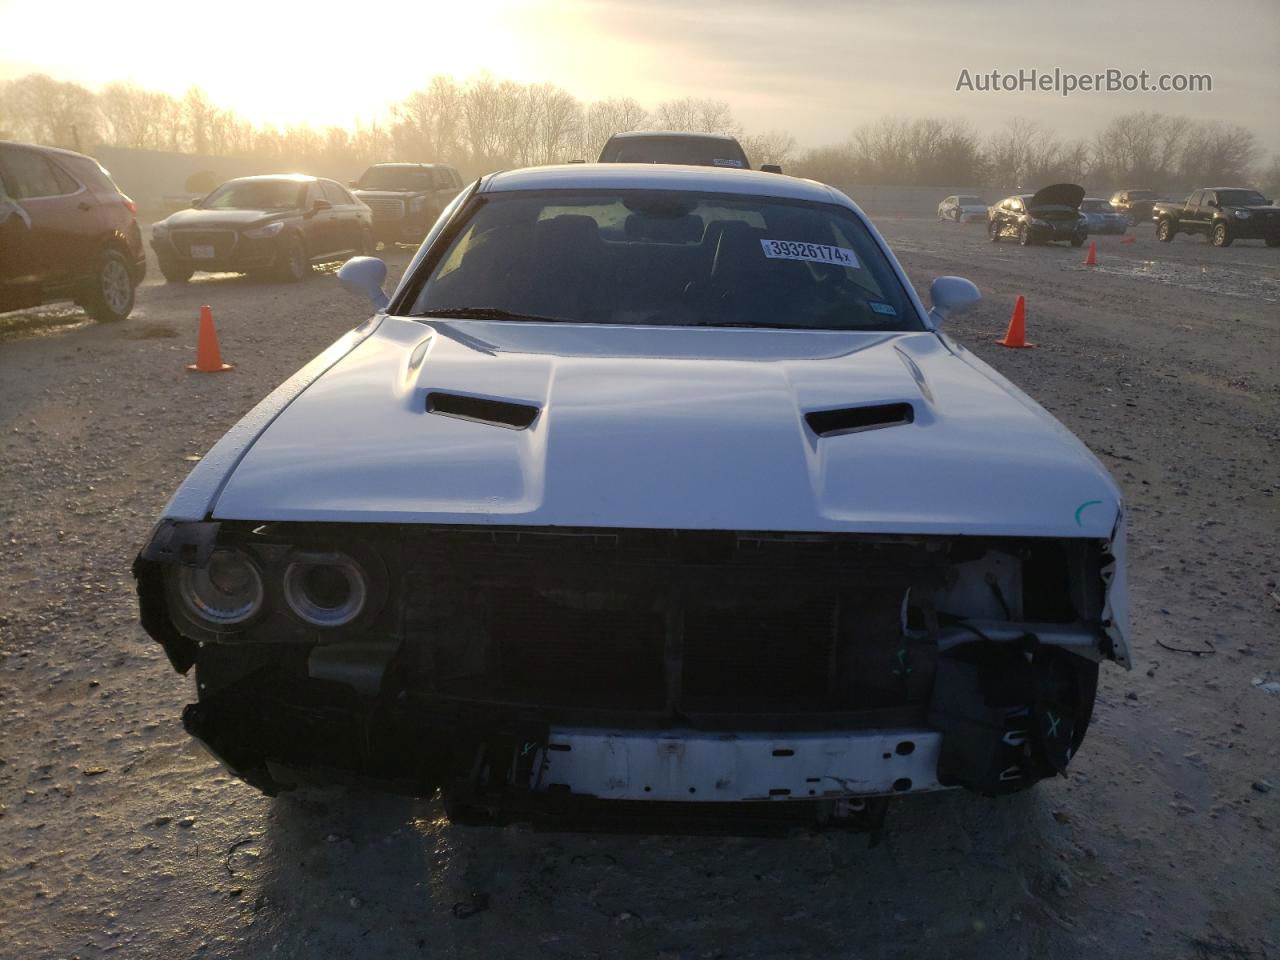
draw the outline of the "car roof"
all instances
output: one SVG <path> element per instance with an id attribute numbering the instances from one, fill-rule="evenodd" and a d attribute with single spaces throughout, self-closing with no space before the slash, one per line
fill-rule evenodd
<path id="1" fill-rule="evenodd" d="M 42 152 L 50 153 L 64 156 L 89 160 L 96 163 L 93 157 L 73 150 L 51 146 L 14 141 L 0 139 L 0 143 L 10 146 Z"/>
<path id="2" fill-rule="evenodd" d="M 848 199 L 823 183 L 778 174 L 732 168 L 667 164 L 633 163 L 605 163 L 601 164 L 570 164 L 520 169 L 496 173 L 483 180 L 479 189 L 483 194 L 527 190 L 613 189 L 644 189 L 735 194 L 803 200 L 811 202 L 849 204 Z"/>
<path id="3" fill-rule="evenodd" d="M 265 181 L 287 181 L 300 183 L 309 182 L 313 182 L 319 179 L 330 179 L 328 178 L 318 178 L 314 176 L 294 173 L 295 174 L 257 175 L 231 178 L 224 182 Z"/>
<path id="4" fill-rule="evenodd" d="M 1205 190 L 1219 191 L 1222 190 L 1237 190 L 1253 192 L 1261 192 L 1252 187 L 1230 186 L 1218 186 L 1212 187 L 1199 188 Z"/>
<path id="5" fill-rule="evenodd" d="M 626 131 L 613 134 L 610 139 L 627 139 L 653 137 L 711 140 L 718 140 L 728 142 L 737 142 L 736 138 L 730 135 L 715 133 L 704 133 L 683 131 L 646 130 L 644 131 Z"/>

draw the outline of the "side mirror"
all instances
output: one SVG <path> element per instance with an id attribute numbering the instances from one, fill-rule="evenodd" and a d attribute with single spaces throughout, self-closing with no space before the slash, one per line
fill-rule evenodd
<path id="1" fill-rule="evenodd" d="M 359 184 L 359 180 L 348 180 L 347 183 L 349 188 L 358 188 Z"/>
<path id="2" fill-rule="evenodd" d="M 775 164 L 762 164 L 759 169 L 763 172 L 778 174 L 783 172 L 781 165 Z"/>
<path id="3" fill-rule="evenodd" d="M 384 312 L 389 303 L 389 298 L 382 290 L 387 274 L 387 265 L 381 258 L 362 256 L 350 259 L 339 269 L 337 277 L 342 287 L 351 294 L 367 298 L 378 312 Z"/>
<path id="4" fill-rule="evenodd" d="M 1218 201 L 1214 200 L 1206 200 L 1206 205 L 1210 207 L 1218 207 L 1219 205 Z"/>
<path id="5" fill-rule="evenodd" d="M 959 314 L 970 308 L 981 299 L 981 293 L 974 283 L 964 278 L 953 276 L 941 276 L 934 280 L 930 288 L 930 298 L 932 305 L 929 315 L 934 324 L 935 329 L 941 326 L 944 321 L 954 314 Z"/>
<path id="6" fill-rule="evenodd" d="M 201 207 L 202 199 L 204 198 L 198 197 L 193 197 L 190 202 L 190 207 L 193 208 L 198 209 Z"/>
<path id="7" fill-rule="evenodd" d="M 332 203 L 326 199 L 315 199 L 313 203 L 312 209 L 317 212 L 332 209 Z"/>

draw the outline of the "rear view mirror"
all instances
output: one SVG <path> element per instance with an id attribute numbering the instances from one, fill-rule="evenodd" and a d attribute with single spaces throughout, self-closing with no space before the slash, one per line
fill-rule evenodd
<path id="1" fill-rule="evenodd" d="M 935 279 L 931 285 L 930 292 L 931 308 L 930 317 L 933 321 L 935 328 L 940 327 L 945 320 L 970 308 L 981 299 L 981 293 L 974 283 L 964 278 L 953 276 L 942 276 Z"/>
<path id="2" fill-rule="evenodd" d="M 382 289 L 387 275 L 387 265 L 381 258 L 363 256 L 350 259 L 339 269 L 337 276 L 340 284 L 345 290 L 354 295 L 367 298 L 378 312 L 384 312 L 389 303 L 389 299 Z"/>
<path id="3" fill-rule="evenodd" d="M 783 171 L 781 166 L 777 164 L 762 164 L 759 169 L 763 172 L 781 174 Z"/>

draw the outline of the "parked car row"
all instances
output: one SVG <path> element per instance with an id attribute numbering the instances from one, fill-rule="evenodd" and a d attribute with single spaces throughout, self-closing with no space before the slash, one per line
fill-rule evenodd
<path id="1" fill-rule="evenodd" d="M 1155 221 L 1157 239 L 1170 243 L 1179 232 L 1206 235 L 1214 246 L 1224 247 L 1239 239 L 1261 239 L 1270 247 L 1280 246 L 1280 209 L 1255 189 L 1218 186 L 1194 191 L 1181 201 L 1158 200 L 1152 190 L 1132 189 L 1118 191 L 1109 199 L 1084 197 L 1084 188 L 1073 184 L 1055 184 L 1031 194 L 1012 195 L 987 208 L 977 196 L 954 195 L 945 198 L 937 207 L 937 219 L 958 222 L 988 221 L 988 235 L 993 243 L 1010 237 L 1026 245 L 1063 239 L 1079 247 L 1090 234 L 1126 234 L 1128 227 L 1145 220 Z"/>

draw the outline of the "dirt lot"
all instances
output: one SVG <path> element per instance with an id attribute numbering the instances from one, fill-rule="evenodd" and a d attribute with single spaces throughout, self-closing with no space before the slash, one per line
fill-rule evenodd
<path id="1" fill-rule="evenodd" d="M 450 827 L 437 806 L 334 790 L 268 800 L 228 776 L 182 732 L 178 715 L 192 692 L 138 627 L 128 563 L 190 464 L 260 397 L 364 314 L 327 274 L 295 287 L 216 277 L 175 288 L 147 282 L 132 320 L 116 325 L 79 324 L 72 310 L 37 310 L 35 325 L 0 317 L 0 459 L 0 957 L 32 958 L 529 956 L 714 958 L 1076 958 L 1278 958 L 1280 951 L 1280 698 L 1264 686 L 1280 677 L 1280 252 L 1250 242 L 1219 251 L 1188 237 L 1160 246 L 1144 226 L 1135 245 L 1099 239 L 1100 267 L 1084 269 L 1081 250 L 989 245 L 978 227 L 889 219 L 880 225 L 923 291 L 938 273 L 972 277 L 987 299 L 950 332 L 1019 383 L 1093 447 L 1125 488 L 1130 512 L 1136 670 L 1104 669 L 1094 726 L 1068 777 L 998 802 L 954 792 L 901 800 L 877 849 L 855 834 L 801 835 L 786 839 L 625 838 Z M 199 303 L 213 304 L 231 374 L 189 375 Z M 1031 351 L 993 347 L 1018 293 L 1027 295 Z M 488 909 L 464 920 L 452 908 L 487 894 Z"/>

